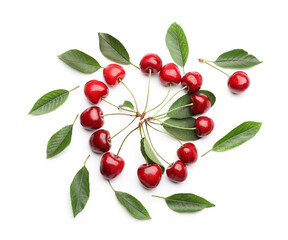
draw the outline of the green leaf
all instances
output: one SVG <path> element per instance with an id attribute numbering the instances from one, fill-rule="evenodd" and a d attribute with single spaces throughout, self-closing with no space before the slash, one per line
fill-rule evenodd
<path id="1" fill-rule="evenodd" d="M 93 73 L 100 69 L 101 67 L 99 63 L 92 57 L 83 52 L 76 49 L 72 49 L 72 50 L 67 51 L 62 54 L 58 56 L 61 60 L 71 67 L 83 73 Z"/>
<path id="2" fill-rule="evenodd" d="M 165 169 L 164 167 L 158 158 L 155 154 L 148 141 L 145 137 L 143 137 L 140 143 L 141 148 L 141 152 L 146 161 L 151 164 L 151 163 L 155 163 L 159 165 L 161 167 L 162 173 L 163 175 L 165 171 Z"/>
<path id="3" fill-rule="evenodd" d="M 249 53 L 242 49 L 236 49 L 224 53 L 219 56 L 214 62 L 217 66 L 225 68 L 240 68 L 238 69 L 244 68 L 248 68 L 259 64 L 263 62 L 261 61 L 259 61 L 255 56 L 248 54 Z"/>
<path id="4" fill-rule="evenodd" d="M 47 146 L 47 158 L 50 158 L 60 153 L 61 152 L 70 144 L 72 135 L 73 124 L 64 127 L 54 134 L 50 139 Z"/>
<path id="5" fill-rule="evenodd" d="M 177 23 L 173 23 L 169 28 L 167 31 L 166 38 L 165 37 L 166 44 L 171 56 L 175 63 L 182 67 L 184 67 L 186 63 L 188 56 L 189 52 L 189 48 L 186 36 L 183 30 Z"/>
<path id="6" fill-rule="evenodd" d="M 118 200 L 128 211 L 133 217 L 140 220 L 144 220 L 151 219 L 151 218 L 148 212 L 141 202 L 133 196 L 127 193 L 118 191 L 115 191 L 115 194 Z"/>
<path id="7" fill-rule="evenodd" d="M 211 203 L 205 199 L 196 195 L 189 193 L 178 193 L 180 194 L 175 194 L 168 197 L 164 198 L 168 207 L 174 211 L 179 212 L 195 212 L 200 211 L 206 208 L 214 207 L 215 205 Z"/>
<path id="8" fill-rule="evenodd" d="M 89 198 L 90 193 L 89 174 L 88 170 L 87 169 L 84 165 L 77 173 L 74 178 L 70 186 L 70 195 L 72 208 L 74 217 L 83 210 Z"/>
<path id="9" fill-rule="evenodd" d="M 194 115 L 190 110 L 189 106 L 183 107 L 181 107 L 190 104 L 190 99 L 192 95 L 197 93 L 201 93 L 205 95 L 209 98 L 211 102 L 211 106 L 213 106 L 216 100 L 216 98 L 212 92 L 205 90 L 201 90 L 197 92 L 192 94 L 187 94 L 182 96 L 175 101 L 170 107 L 168 111 L 167 116 L 171 118 L 180 119 L 188 118 L 194 116 Z"/>
<path id="10" fill-rule="evenodd" d="M 62 105 L 67 99 L 69 95 L 69 91 L 63 89 L 59 89 L 50 92 L 44 95 L 39 99 L 36 102 L 32 108 L 29 113 L 31 115 L 40 115 L 48 113 L 56 109 Z"/>
<path id="11" fill-rule="evenodd" d="M 188 118 L 182 119 L 176 119 L 170 118 L 166 120 L 162 123 L 162 125 L 165 129 L 168 132 L 180 140 L 189 141 L 191 141 L 199 139 L 200 138 L 196 135 L 194 130 L 188 129 L 190 128 L 194 128 L 195 122 L 196 119 L 192 117 Z M 181 128 L 189 128 L 187 129 L 179 129 Z"/>
<path id="12" fill-rule="evenodd" d="M 122 104 L 117 107 L 127 107 L 133 110 L 134 110 L 134 105 L 129 101 L 125 100 L 123 104 Z"/>
<path id="13" fill-rule="evenodd" d="M 222 138 L 214 144 L 214 145 L 212 149 L 213 151 L 222 152 L 231 149 L 240 145 L 252 138 L 256 135 L 260 128 L 262 124 L 263 123 L 259 122 L 248 121 L 241 124 L 237 127 L 235 128 Z"/>
<path id="14" fill-rule="evenodd" d="M 98 33 L 99 39 L 99 45 L 101 53 L 107 58 L 118 63 L 122 64 L 126 64 L 126 65 L 130 64 L 130 59 L 129 55 L 127 51 L 120 41 L 108 34 L 104 33 Z"/>

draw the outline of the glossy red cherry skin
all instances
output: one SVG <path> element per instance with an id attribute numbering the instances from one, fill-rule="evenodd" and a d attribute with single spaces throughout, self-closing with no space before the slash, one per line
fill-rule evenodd
<path id="1" fill-rule="evenodd" d="M 83 127 L 88 130 L 92 130 L 101 128 L 102 127 L 104 123 L 104 118 L 100 116 L 103 115 L 103 112 L 101 108 L 97 106 L 92 106 L 83 111 L 80 116 L 80 122 Z"/>
<path id="2" fill-rule="evenodd" d="M 195 132 L 198 137 L 203 137 L 211 133 L 214 128 L 214 121 L 210 118 L 205 116 L 201 116 L 196 119 L 195 124 L 196 129 Z"/>
<path id="3" fill-rule="evenodd" d="M 111 147 L 111 143 L 110 136 L 111 138 L 109 131 L 108 131 L 104 129 L 100 129 L 92 134 L 89 141 L 90 146 L 93 152 L 98 153 L 103 153 L 109 151 Z"/>
<path id="4" fill-rule="evenodd" d="M 159 74 L 159 78 L 161 83 L 165 86 L 169 86 L 170 84 L 175 85 L 179 84 L 181 80 L 181 75 L 179 69 L 177 65 L 173 63 L 169 63 L 165 65 L 164 65 L 161 70 Z"/>
<path id="5" fill-rule="evenodd" d="M 86 83 L 84 87 L 84 93 L 88 100 L 93 104 L 98 104 L 102 99 L 103 98 L 107 97 L 109 93 L 109 90 L 106 84 L 100 81 L 96 80 L 91 80 Z"/>
<path id="6" fill-rule="evenodd" d="M 196 162 L 198 158 L 198 153 L 196 148 L 194 144 L 192 143 L 185 143 L 184 145 L 180 147 L 177 151 L 177 155 L 181 161 L 187 164 L 191 164 Z"/>
<path id="7" fill-rule="evenodd" d="M 125 75 L 125 70 L 120 65 L 114 64 L 110 64 L 104 68 L 103 72 L 104 78 L 107 84 L 111 86 L 114 86 L 120 83 L 120 81 L 124 79 Z"/>
<path id="8" fill-rule="evenodd" d="M 248 75 L 244 72 L 242 71 L 238 71 L 234 73 L 229 77 L 228 84 L 228 86 L 231 92 L 238 94 L 244 91 L 249 87 L 250 83 L 250 81 Z"/>
<path id="9" fill-rule="evenodd" d="M 108 179 L 112 179 L 119 175 L 122 171 L 124 167 L 125 163 L 123 159 L 120 157 L 110 152 L 106 152 L 102 157 L 100 163 L 100 171 L 104 178 Z"/>
<path id="10" fill-rule="evenodd" d="M 197 72 L 188 72 L 183 76 L 181 80 L 181 85 L 184 86 L 182 87 L 187 86 L 187 89 L 188 93 L 194 93 L 200 90 L 201 86 L 202 86 L 202 82 L 203 82 L 201 74 Z"/>
<path id="11" fill-rule="evenodd" d="M 162 177 L 162 172 L 161 167 L 157 164 L 153 163 L 148 165 L 146 164 L 140 165 L 140 166 L 137 171 L 137 174 L 140 181 L 144 187 L 148 188 L 148 189 L 157 187 Z"/>
<path id="12" fill-rule="evenodd" d="M 142 72 L 145 73 L 149 73 L 149 69 L 151 69 L 151 73 L 155 73 L 159 72 L 162 68 L 162 61 L 160 57 L 156 54 L 151 53 L 147 54 L 141 59 L 141 60 L 139 65 Z"/>
<path id="13" fill-rule="evenodd" d="M 188 173 L 186 165 L 180 160 L 179 160 L 169 165 L 170 166 L 166 169 L 166 173 L 169 179 L 174 182 L 183 182 L 187 177 Z"/>
<path id="14" fill-rule="evenodd" d="M 197 94 L 193 94 L 190 99 L 190 103 L 193 103 L 192 107 L 191 105 L 190 108 L 191 112 L 196 115 L 199 114 L 205 113 L 206 112 L 210 109 L 211 105 L 211 102 L 209 98 L 205 95 L 201 93 L 195 93 Z"/>

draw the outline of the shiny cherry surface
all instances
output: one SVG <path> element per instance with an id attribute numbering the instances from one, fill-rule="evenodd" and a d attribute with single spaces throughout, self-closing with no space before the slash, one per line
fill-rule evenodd
<path id="1" fill-rule="evenodd" d="M 98 153 L 103 153 L 109 151 L 111 147 L 111 143 L 110 136 L 111 138 L 109 131 L 108 131 L 104 129 L 100 129 L 92 134 L 89 140 L 89 143 L 91 148 L 93 152 Z"/>
<path id="2" fill-rule="evenodd" d="M 88 130 L 92 130 L 101 128 L 102 127 L 104 123 L 104 118 L 100 116 L 103 115 L 103 112 L 101 108 L 97 106 L 92 106 L 83 111 L 80 116 L 80 122 L 83 127 Z"/>
<path id="3" fill-rule="evenodd" d="M 162 61 L 160 57 L 156 54 L 151 53 L 147 54 L 141 59 L 141 60 L 139 65 L 142 72 L 145 73 L 149 73 L 149 69 L 151 69 L 151 73 L 155 73 L 159 72 L 162 68 Z"/>
<path id="4" fill-rule="evenodd" d="M 250 83 L 250 81 L 248 75 L 244 72 L 242 71 L 238 71 L 234 73 L 229 77 L 228 84 L 228 86 L 231 92 L 238 94 L 244 91 L 249 87 Z"/>
<path id="5" fill-rule="evenodd" d="M 169 86 L 170 84 L 175 85 L 179 84 L 181 80 L 181 75 L 179 69 L 177 65 L 173 63 L 169 63 L 165 65 L 164 65 L 161 70 L 159 74 L 159 78 L 161 83 L 165 86 Z"/>
<path id="6" fill-rule="evenodd" d="M 183 76 L 181 80 L 181 85 L 184 86 L 182 87 L 187 86 L 187 89 L 188 93 L 194 93 L 200 90 L 201 86 L 202 86 L 202 82 L 203 82 L 201 74 L 197 72 L 188 72 Z"/>
<path id="7" fill-rule="evenodd" d="M 194 144 L 192 143 L 186 143 L 177 150 L 177 155 L 181 161 L 187 164 L 195 163 L 197 161 L 198 157 L 198 153 L 196 148 Z"/>
<path id="8" fill-rule="evenodd" d="M 107 97 L 109 93 L 109 90 L 106 84 L 100 81 L 96 80 L 91 80 L 87 82 L 84 87 L 84 93 L 88 100 L 93 104 L 98 104 L 102 99 L 103 98 Z"/>
<path id="9" fill-rule="evenodd" d="M 214 121 L 210 118 L 205 116 L 201 116 L 196 119 L 195 124 L 196 129 L 195 132 L 198 137 L 202 137 L 206 136 L 211 133 L 214 128 Z"/>
<path id="10" fill-rule="evenodd" d="M 125 70 L 120 65 L 116 64 L 110 64 L 104 68 L 103 73 L 104 78 L 107 84 L 111 86 L 114 86 L 120 83 L 120 81 L 124 79 L 125 75 Z"/>
<path id="11" fill-rule="evenodd" d="M 179 160 L 169 165 L 170 166 L 166 169 L 166 173 L 169 179 L 174 182 L 183 182 L 187 177 L 188 173 L 186 165 L 180 160 Z"/>
<path id="12" fill-rule="evenodd" d="M 162 177 L 162 172 L 161 167 L 157 164 L 155 163 L 147 165 L 147 164 L 140 165 L 140 166 L 137 171 L 137 174 L 140 181 L 144 187 L 148 188 L 148 189 L 157 187 Z"/>
<path id="13" fill-rule="evenodd" d="M 119 175 L 122 171 L 124 167 L 125 163 L 123 159 L 121 157 L 114 154 L 110 152 L 106 152 L 102 157 L 100 163 L 100 171 L 104 178 L 108 179 L 112 179 Z"/>
<path id="14" fill-rule="evenodd" d="M 197 94 L 193 94 L 190 99 L 190 103 L 193 103 L 192 107 L 191 105 L 190 108 L 191 112 L 196 115 L 199 114 L 205 113 L 206 112 L 210 109 L 211 105 L 211 102 L 209 98 L 205 95 L 201 93 L 195 93 Z"/>

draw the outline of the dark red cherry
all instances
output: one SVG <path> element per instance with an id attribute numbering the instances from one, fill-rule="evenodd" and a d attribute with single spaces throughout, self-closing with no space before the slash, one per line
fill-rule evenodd
<path id="1" fill-rule="evenodd" d="M 166 173 L 169 179 L 175 182 L 182 182 L 186 179 L 188 174 L 186 165 L 180 160 L 179 160 L 169 165 L 170 166 L 166 169 Z"/>
<path id="2" fill-rule="evenodd" d="M 109 95 L 109 90 L 106 84 L 100 81 L 96 80 L 91 80 L 86 83 L 84 87 L 84 91 L 85 95 L 89 101 L 93 104 L 97 104 L 104 98 Z"/>
<path id="3" fill-rule="evenodd" d="M 180 160 L 185 163 L 187 164 L 194 163 L 196 162 L 198 157 L 198 153 L 196 148 L 194 144 L 192 143 L 185 143 L 184 145 L 180 147 L 177 151 L 177 154 Z"/>
<path id="4" fill-rule="evenodd" d="M 125 163 L 123 159 L 120 157 L 110 152 L 106 152 L 102 157 L 100 163 L 100 171 L 103 176 L 107 179 L 112 179 L 119 175 L 122 171 L 124 167 Z"/>
<path id="5" fill-rule="evenodd" d="M 101 128 L 103 126 L 104 122 L 104 118 L 100 116 L 104 115 L 103 114 L 103 112 L 101 108 L 97 106 L 92 106 L 83 111 L 80 116 L 80 122 L 83 127 L 88 130 L 92 130 Z"/>
<path id="6" fill-rule="evenodd" d="M 171 84 L 176 85 L 180 83 L 181 79 L 181 75 L 179 69 L 177 65 L 173 63 L 169 63 L 165 65 L 164 65 L 161 70 L 159 74 L 159 78 L 161 83 L 165 86 L 169 86 Z"/>
<path id="7" fill-rule="evenodd" d="M 194 93 L 200 90 L 201 86 L 202 86 L 202 82 L 203 82 L 201 74 L 197 72 L 188 72 L 183 76 L 181 80 L 181 85 L 184 86 L 182 87 L 187 86 L 187 89 L 188 93 Z"/>
<path id="8" fill-rule="evenodd" d="M 202 117 L 198 117 L 195 122 L 195 128 L 196 128 L 195 132 L 198 137 L 203 137 L 211 133 L 214 128 L 214 122 L 211 118 L 204 116 L 200 116 Z"/>
<path id="9" fill-rule="evenodd" d="M 206 112 L 210 109 L 211 105 L 211 102 L 209 98 L 205 95 L 201 93 L 195 93 L 197 94 L 193 94 L 190 99 L 190 103 L 193 103 L 192 107 L 191 105 L 190 108 L 191 112 L 196 115 L 199 114 L 205 113 Z"/>
<path id="10" fill-rule="evenodd" d="M 109 131 L 108 131 L 104 129 L 100 129 L 92 134 L 89 141 L 92 151 L 96 153 L 103 153 L 109 151 L 111 147 L 111 142 L 110 138 L 111 138 Z"/>
<path id="11" fill-rule="evenodd" d="M 149 189 L 151 188 L 155 188 L 159 184 L 162 177 L 162 172 L 161 168 L 158 164 L 154 163 L 149 165 L 145 164 L 142 165 L 138 168 L 137 173 L 138 177 L 143 186 Z"/>
<path id="12" fill-rule="evenodd" d="M 103 72 L 104 78 L 107 84 L 111 86 L 113 86 L 119 84 L 121 80 L 123 80 L 125 76 L 125 70 L 120 65 L 114 64 L 110 64 L 104 68 Z"/>
<path id="13" fill-rule="evenodd" d="M 147 54 L 141 59 L 141 60 L 139 65 L 142 72 L 145 73 L 149 73 L 149 69 L 151 69 L 151 73 L 155 73 L 159 72 L 162 68 L 162 61 L 160 57 L 156 54 L 151 53 Z"/>
<path id="14" fill-rule="evenodd" d="M 234 73 L 229 77 L 228 84 L 228 86 L 231 92 L 238 94 L 244 91 L 249 87 L 250 83 L 250 81 L 248 75 L 244 72 L 242 71 L 238 71 Z"/>

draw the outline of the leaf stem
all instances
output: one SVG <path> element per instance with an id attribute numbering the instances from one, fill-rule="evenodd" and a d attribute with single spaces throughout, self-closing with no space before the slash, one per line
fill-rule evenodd
<path id="1" fill-rule="evenodd" d="M 176 110 L 190 106 L 193 106 L 193 103 L 191 103 L 189 104 L 183 105 L 181 106 L 168 111 L 168 112 L 161 114 L 157 115 L 154 117 L 152 118 L 156 118 L 159 117 L 163 115 L 165 115 Z"/>
<path id="2" fill-rule="evenodd" d="M 185 70 L 183 65 L 183 75 L 185 75 Z"/>
<path id="3" fill-rule="evenodd" d="M 69 93 L 80 87 L 81 86 L 78 86 L 74 88 L 69 91 Z"/>
<path id="4" fill-rule="evenodd" d="M 109 179 L 108 178 L 108 182 L 112 190 L 115 192 L 115 190 L 111 184 Z"/>
<path id="5" fill-rule="evenodd" d="M 144 112 L 146 112 L 148 104 L 149 98 L 150 89 L 151 75 L 151 71 L 152 71 L 150 67 L 149 70 L 149 75 L 148 88 L 147 95 L 146 104 L 144 110 Z"/>
<path id="6" fill-rule="evenodd" d="M 165 197 L 160 196 L 156 195 L 152 195 L 152 197 L 155 197 L 160 198 L 165 200 Z"/>
<path id="7" fill-rule="evenodd" d="M 120 81 L 130 93 L 132 96 L 134 100 L 136 107 L 136 111 L 139 112 L 138 107 L 138 105 L 135 97 L 133 93 L 132 92 L 125 83 L 121 80 Z"/>
<path id="8" fill-rule="evenodd" d="M 136 113 L 136 111 L 131 110 L 120 107 L 108 101 L 104 98 L 102 96 L 102 100 L 111 105 L 117 108 L 117 109 L 121 109 L 125 111 Z"/>
<path id="9" fill-rule="evenodd" d="M 210 66 L 216 69 L 224 74 L 229 77 L 231 76 L 220 69 L 213 65 L 209 63 L 211 61 L 207 61 L 203 59 L 199 59 L 199 62 L 205 63 Z"/>
<path id="10" fill-rule="evenodd" d="M 104 114 L 99 116 L 101 117 L 115 115 L 119 115 L 132 116 L 136 117 L 136 115 L 134 114 L 118 113 L 110 113 L 108 114 Z"/>
<path id="11" fill-rule="evenodd" d="M 213 150 L 214 149 L 211 149 L 202 155 L 200 156 L 203 157 L 204 156 Z"/>
<path id="12" fill-rule="evenodd" d="M 130 63 L 130 64 L 140 70 L 140 67 L 139 67 L 131 62 Z"/>
<path id="13" fill-rule="evenodd" d="M 86 166 L 86 163 L 90 156 L 89 154 L 84 162 L 84 166 Z"/>
<path id="14" fill-rule="evenodd" d="M 109 138 L 110 141 L 115 137 L 126 129 L 134 122 L 137 117 L 136 115 L 135 117 L 130 123 L 117 133 L 113 136 Z"/>
<path id="15" fill-rule="evenodd" d="M 180 129 L 185 130 L 196 130 L 196 128 L 189 128 L 181 127 L 166 123 L 157 119 L 154 119 L 162 123 L 161 125 L 163 125 L 163 124 L 168 126 Z"/>
<path id="16" fill-rule="evenodd" d="M 147 113 L 154 110 L 163 104 L 169 95 L 172 85 L 170 82 L 168 93 L 167 91 L 167 93 L 165 97 L 160 104 L 159 104 L 155 107 L 151 109 L 146 112 Z"/>
<path id="17" fill-rule="evenodd" d="M 73 126 L 76 121 L 79 115 L 78 113 L 72 124 Z"/>
<path id="18" fill-rule="evenodd" d="M 118 157 L 122 147 L 124 143 L 131 133 L 132 133 L 140 127 L 138 125 L 137 127 L 133 129 L 133 130 L 128 133 L 122 142 L 116 155 L 116 159 Z"/>

